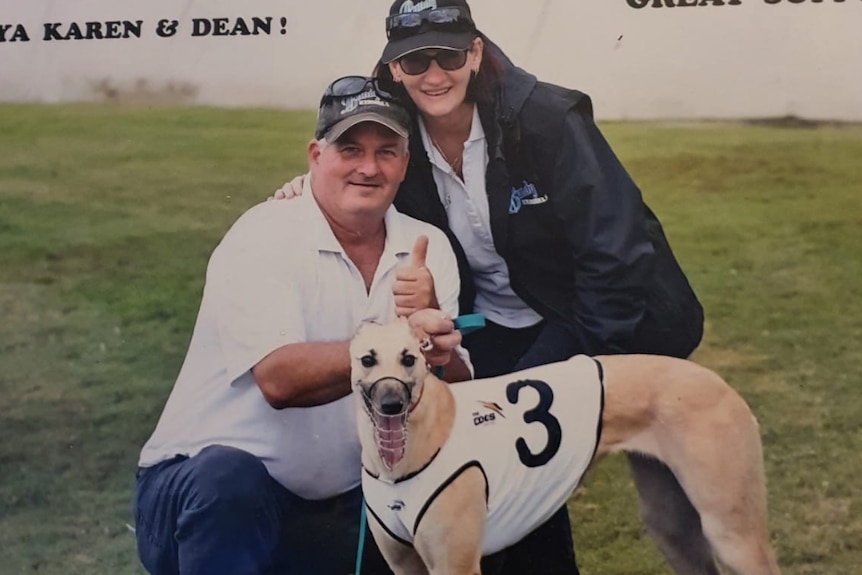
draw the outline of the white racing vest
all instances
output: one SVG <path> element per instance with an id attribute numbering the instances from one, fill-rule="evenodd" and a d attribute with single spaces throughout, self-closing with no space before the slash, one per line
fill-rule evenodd
<path id="1" fill-rule="evenodd" d="M 455 421 L 448 440 L 431 462 L 418 473 L 393 483 L 382 481 L 365 471 L 362 475 L 362 486 L 369 514 L 396 540 L 411 546 L 415 532 L 425 513 L 445 487 L 467 469 L 477 467 L 484 473 L 487 484 L 487 509 L 481 555 L 488 555 L 514 544 L 543 523 L 567 501 L 593 459 L 600 435 L 604 393 L 600 363 L 582 354 L 563 362 L 550 364 L 499 377 L 453 384 L 449 387 L 455 397 Z"/>

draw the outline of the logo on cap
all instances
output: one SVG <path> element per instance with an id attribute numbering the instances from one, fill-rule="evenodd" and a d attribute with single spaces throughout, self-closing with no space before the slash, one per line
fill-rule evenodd
<path id="1" fill-rule="evenodd" d="M 360 105 L 377 105 L 387 107 L 389 107 L 389 104 L 379 98 L 373 88 L 356 95 L 346 98 L 341 102 L 343 107 L 342 111 L 340 113 L 341 115 L 349 113 L 353 111 Z"/>
<path id="2" fill-rule="evenodd" d="M 414 2 L 411 0 L 406 0 L 401 6 L 398 13 L 410 13 L 417 12 L 428 9 L 437 9 L 437 0 L 423 0 L 418 2 Z"/>

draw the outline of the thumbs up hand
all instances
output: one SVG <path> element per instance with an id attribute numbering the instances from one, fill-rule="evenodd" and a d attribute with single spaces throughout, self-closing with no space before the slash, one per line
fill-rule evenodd
<path id="1" fill-rule="evenodd" d="M 396 271 L 396 277 L 393 286 L 394 301 L 397 315 L 406 317 L 418 310 L 426 308 L 439 308 L 434 287 L 434 281 L 432 275 L 425 265 L 429 240 L 427 236 L 422 235 L 417 238 L 412 251 L 409 264 L 400 266 Z"/>

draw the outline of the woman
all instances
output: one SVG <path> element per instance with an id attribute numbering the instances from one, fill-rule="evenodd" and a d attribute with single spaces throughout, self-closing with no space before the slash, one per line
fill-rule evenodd
<path id="1" fill-rule="evenodd" d="M 395 1 L 386 22 L 388 41 L 376 70 L 380 81 L 412 102 L 414 119 L 410 166 L 394 202 L 398 210 L 438 226 L 447 233 L 458 257 L 462 282 L 461 312 L 484 313 L 488 326 L 464 338 L 479 378 L 565 359 L 577 353 L 597 354 L 642 352 L 685 357 L 697 347 L 702 333 L 702 309 L 671 252 L 660 225 L 594 123 L 590 99 L 583 93 L 544 83 L 514 65 L 475 27 L 468 4 L 464 0 Z M 681 572 L 717 574 L 697 515 L 670 471 L 659 463 L 630 457 L 632 474 L 643 502 L 641 514 L 658 541 L 668 537 L 688 539 L 689 557 L 666 557 Z M 563 507 L 545 524 L 520 543 L 503 552 L 504 575 L 577 573 L 567 512 Z M 659 510 L 649 505 L 657 491 L 674 492 L 678 506 Z M 301 187 L 297 178 L 275 197 L 290 196 Z M 677 523 L 661 521 L 672 515 Z"/>

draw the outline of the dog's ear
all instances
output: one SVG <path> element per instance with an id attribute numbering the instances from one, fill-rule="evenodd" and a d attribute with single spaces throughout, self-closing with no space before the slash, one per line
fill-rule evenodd
<path id="1" fill-rule="evenodd" d="M 360 335 L 361 332 L 370 325 L 375 325 L 377 326 L 382 325 L 377 322 L 372 320 L 363 320 L 360 324 L 356 329 L 353 335 L 354 339 L 355 338 Z"/>
<path id="2" fill-rule="evenodd" d="M 398 317 L 396 322 L 400 329 L 413 340 L 419 342 L 423 338 L 424 334 L 419 331 L 412 326 L 409 321 L 407 317 Z"/>
<path id="3" fill-rule="evenodd" d="M 358 339 L 362 336 L 363 332 L 372 326 L 379 326 L 380 324 L 376 322 L 370 320 L 366 320 L 361 323 L 356 329 L 349 343 L 349 351 L 352 359 L 354 355 L 354 345 L 358 345 Z"/>

